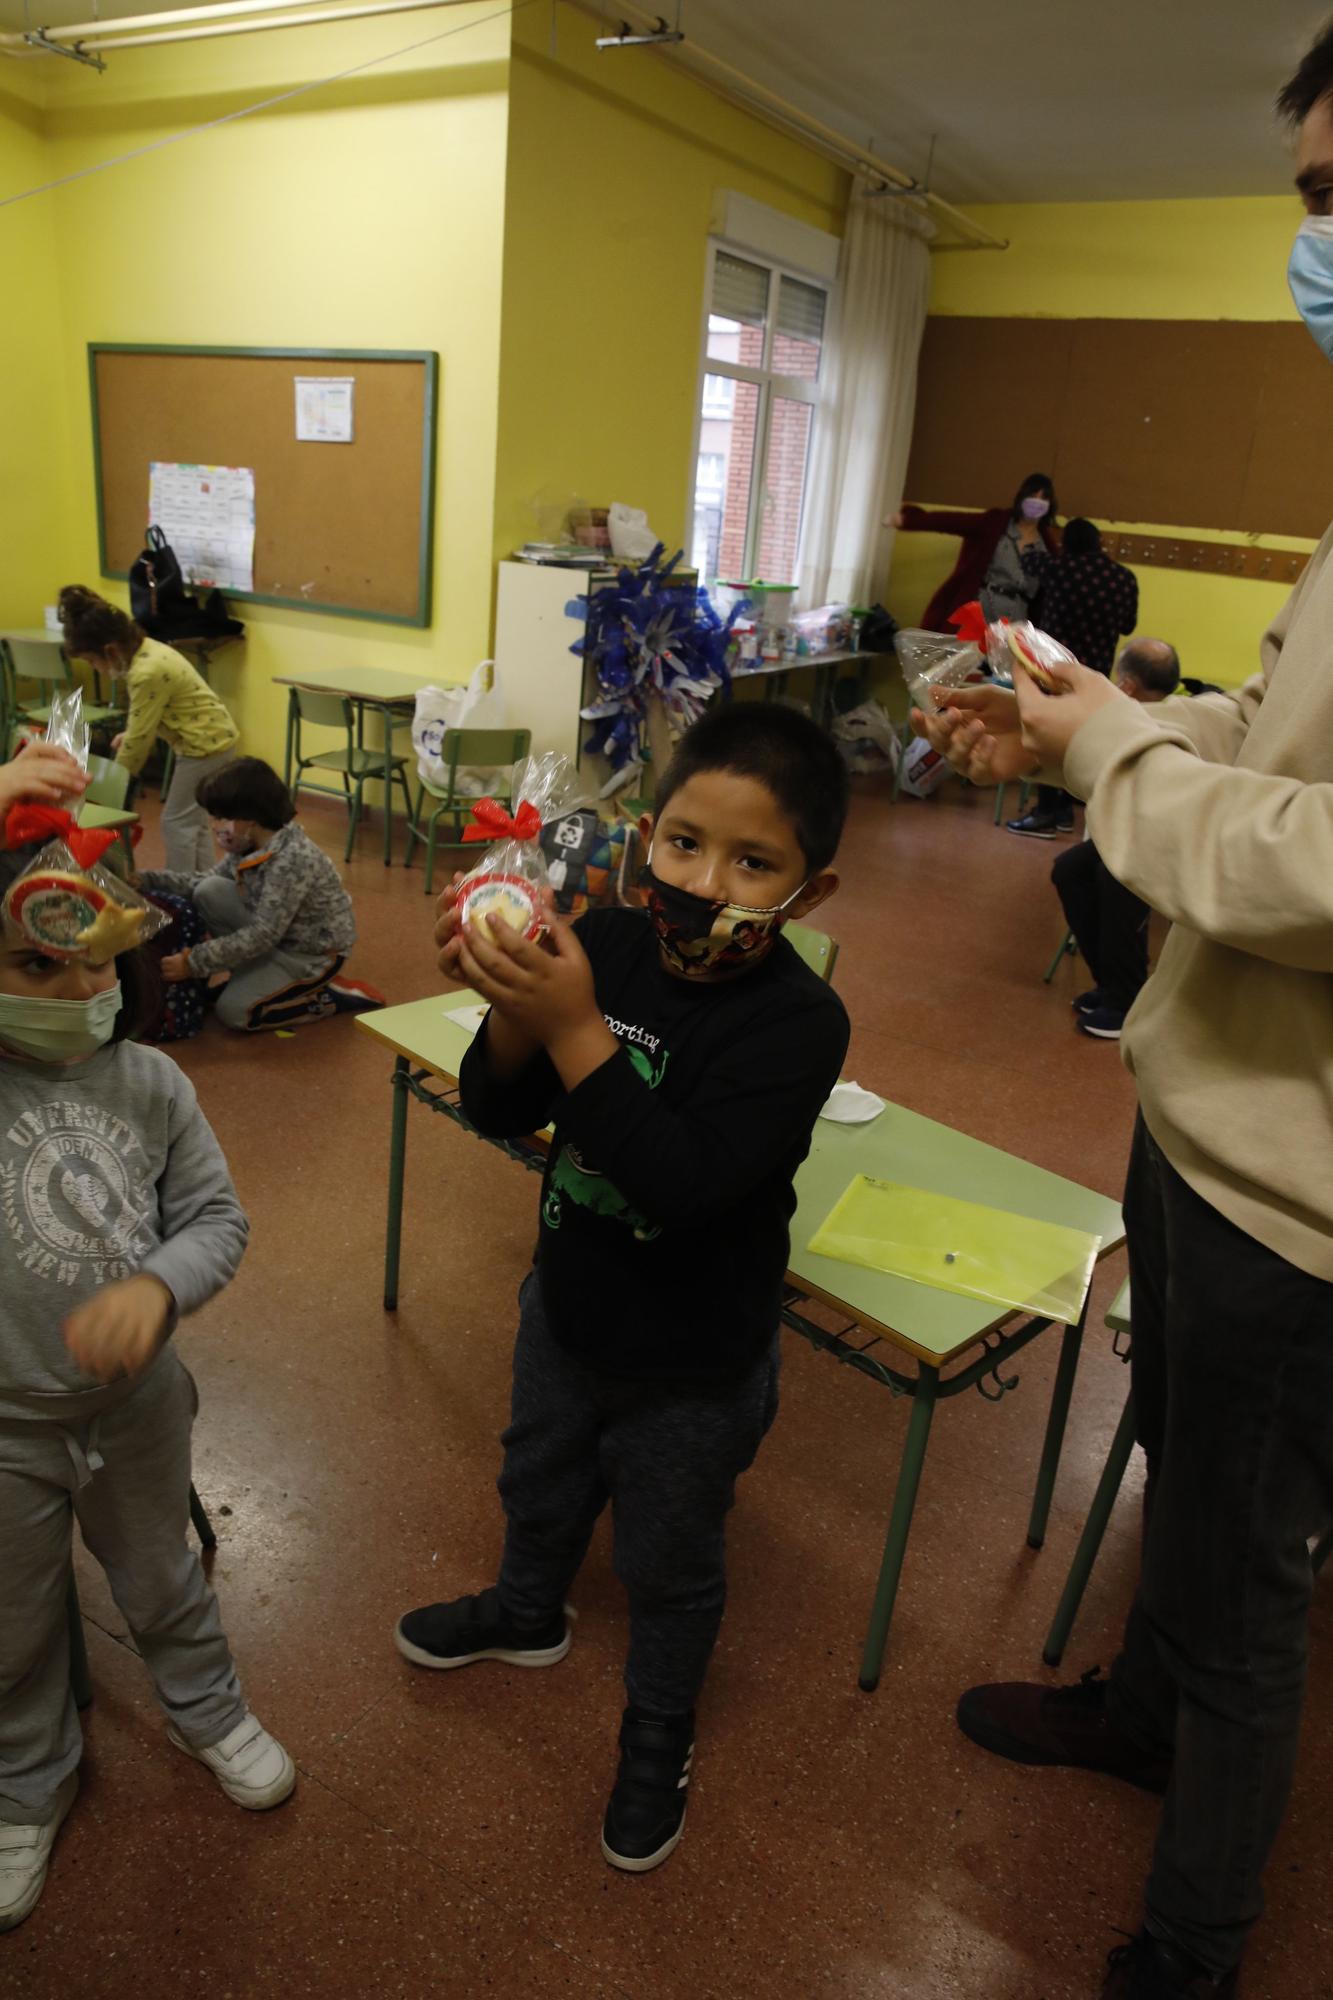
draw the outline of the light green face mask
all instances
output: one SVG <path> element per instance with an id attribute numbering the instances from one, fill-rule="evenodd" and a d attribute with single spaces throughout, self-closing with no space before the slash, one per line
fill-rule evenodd
<path id="1" fill-rule="evenodd" d="M 82 1002 L 25 995 L 0 994 L 0 1045 L 14 1054 L 39 1062 L 55 1064 L 74 1062 L 90 1057 L 111 1038 L 122 1003 L 120 982 Z"/>

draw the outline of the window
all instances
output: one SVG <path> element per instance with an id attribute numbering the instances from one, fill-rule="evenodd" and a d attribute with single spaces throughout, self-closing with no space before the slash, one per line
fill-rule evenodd
<path id="1" fill-rule="evenodd" d="M 711 252 L 690 544 L 691 560 L 705 581 L 759 577 L 776 582 L 795 582 L 805 484 L 818 399 L 828 300 L 827 286 L 714 244 Z"/>

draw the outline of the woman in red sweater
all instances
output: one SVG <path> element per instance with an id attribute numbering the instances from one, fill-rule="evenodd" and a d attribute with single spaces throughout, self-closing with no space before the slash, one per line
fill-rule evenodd
<path id="1" fill-rule="evenodd" d="M 933 596 L 921 620 L 922 629 L 949 633 L 949 616 L 963 604 L 978 599 L 997 548 L 1012 523 L 1034 518 L 1047 549 L 1054 553 L 1059 546 L 1055 526 L 1058 505 L 1050 476 L 1039 472 L 1028 475 L 1020 485 L 1010 508 L 993 508 L 982 511 L 939 511 L 904 505 L 888 523 L 897 529 L 959 536 L 961 544 L 955 568 Z M 1045 510 L 1037 515 L 1036 506 L 1044 500 Z"/>

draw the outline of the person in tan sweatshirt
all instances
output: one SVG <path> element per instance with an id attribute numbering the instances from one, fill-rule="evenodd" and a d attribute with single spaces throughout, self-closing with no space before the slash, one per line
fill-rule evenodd
<path id="1" fill-rule="evenodd" d="M 1050 697 L 1022 675 L 1013 695 L 993 689 L 950 691 L 915 726 L 967 776 L 989 782 L 1043 769 L 1087 802 L 1089 831 L 1112 873 L 1173 923 L 1160 963 L 1130 1012 L 1121 1044 L 1141 1098 L 1124 1205 L 1129 1239 L 1136 1428 L 1149 1465 L 1141 1581 L 1109 1683 L 1090 1675 L 1073 1687 L 1004 1683 L 970 1689 L 959 1702 L 959 1724 L 977 1744 L 1020 1763 L 1091 1767 L 1165 1795 L 1139 1935 L 1113 1953 L 1103 2000 L 1160 2000 L 1234 1992 L 1244 1941 L 1261 1908 L 1260 1878 L 1291 1788 L 1305 1675 L 1313 1546 L 1333 1522 L 1333 529 L 1261 644 L 1262 672 L 1237 691 L 1141 707 L 1086 667 L 1060 668 Z M 1289 267 L 1295 302 L 1323 351 L 1333 360 L 1333 23 L 1280 96 L 1279 107 L 1300 129 L 1297 184 L 1308 208 Z"/>

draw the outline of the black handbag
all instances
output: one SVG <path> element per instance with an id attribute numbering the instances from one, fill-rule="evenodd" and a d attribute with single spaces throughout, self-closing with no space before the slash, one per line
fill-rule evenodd
<path id="1" fill-rule="evenodd" d="M 146 546 L 132 566 L 129 577 L 130 613 L 144 630 L 152 634 L 161 623 L 181 625 L 187 609 L 193 610 L 193 601 L 186 592 L 180 564 L 160 527 L 153 525 L 147 531 Z"/>

